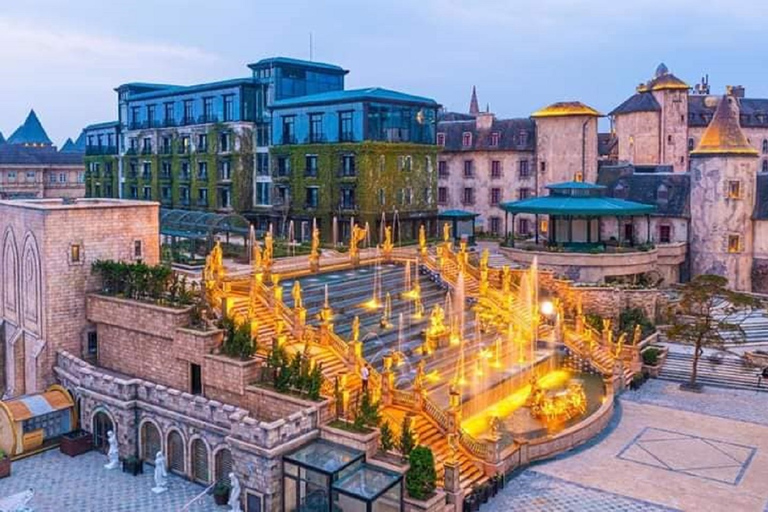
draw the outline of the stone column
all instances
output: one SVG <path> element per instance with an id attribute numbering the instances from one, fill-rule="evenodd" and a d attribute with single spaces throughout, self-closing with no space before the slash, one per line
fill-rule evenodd
<path id="1" fill-rule="evenodd" d="M 453 505 L 455 510 L 460 512 L 462 508 L 464 495 L 460 483 L 460 465 L 458 461 L 454 460 L 449 460 L 444 463 L 444 489 L 446 493 L 447 502 Z"/>
<path id="2" fill-rule="evenodd" d="M 384 368 L 382 374 L 382 396 L 381 400 L 384 405 L 391 405 L 393 400 L 392 393 L 394 389 L 394 375 L 392 371 L 392 353 L 388 353 L 384 355 L 383 360 Z"/>

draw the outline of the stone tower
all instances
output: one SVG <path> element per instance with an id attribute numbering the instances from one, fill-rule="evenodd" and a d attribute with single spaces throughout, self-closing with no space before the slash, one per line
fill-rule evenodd
<path id="1" fill-rule="evenodd" d="M 532 114 L 536 125 L 537 183 L 537 195 L 543 195 L 544 187 L 549 184 L 570 181 L 580 181 L 595 182 L 597 178 L 597 167 L 598 153 L 597 142 L 598 118 L 601 114 L 594 109 L 580 102 L 559 102 L 544 108 Z"/>
<path id="2" fill-rule="evenodd" d="M 713 118 L 703 135 L 697 147 L 691 153 L 691 206 L 690 251 L 692 275 L 715 274 L 728 278 L 730 287 L 740 291 L 751 291 L 751 272 L 754 240 L 752 215 L 754 210 L 758 153 L 749 143 L 739 124 L 739 106 L 736 98 L 727 94 L 719 102 Z"/>

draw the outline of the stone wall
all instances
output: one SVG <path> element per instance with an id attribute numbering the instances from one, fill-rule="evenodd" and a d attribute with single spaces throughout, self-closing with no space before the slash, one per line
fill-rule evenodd
<path id="1" fill-rule="evenodd" d="M 545 186 L 550 184 L 569 181 L 573 181 L 584 165 L 584 171 L 583 181 L 593 183 L 597 180 L 597 163 L 598 159 L 597 136 L 597 117 L 585 116 L 561 116 L 557 117 L 535 117 L 536 127 L 536 149 L 538 180 L 538 197 L 547 195 Z M 545 164 L 542 172 L 542 163 Z"/>
<path id="2" fill-rule="evenodd" d="M 619 114 L 615 116 L 615 132 L 618 139 L 618 157 L 620 161 L 629 162 L 639 165 L 646 164 L 658 164 L 660 156 L 660 112 L 634 112 L 626 114 Z"/>
<path id="3" fill-rule="evenodd" d="M 665 310 L 667 302 L 665 296 L 660 290 L 653 288 L 634 289 L 614 287 L 590 287 L 574 286 L 571 281 L 554 279 L 542 285 L 542 289 L 550 291 L 562 300 L 566 311 L 574 311 L 580 303 L 584 313 L 597 314 L 604 318 L 618 319 L 619 315 L 624 309 L 641 308 L 649 319 L 654 320 Z"/>
<path id="4" fill-rule="evenodd" d="M 205 444 L 211 482 L 216 471 L 215 454 L 221 450 L 229 450 L 232 456 L 233 468 L 247 492 L 264 499 L 264 511 L 277 512 L 281 506 L 281 456 L 318 436 L 319 407 L 307 407 L 274 422 L 259 421 L 242 408 L 140 379 L 113 374 L 93 366 L 66 352 L 59 352 L 55 372 L 60 383 L 71 392 L 79 405 L 80 420 L 85 430 L 92 430 L 94 416 L 100 412 L 106 414 L 115 424 L 122 456 L 141 454 L 141 427 L 149 421 L 161 432 L 163 451 L 167 450 L 167 441 L 172 432 L 178 432 L 184 442 L 185 456 L 185 476 L 192 478 L 191 447 L 197 438 Z"/>

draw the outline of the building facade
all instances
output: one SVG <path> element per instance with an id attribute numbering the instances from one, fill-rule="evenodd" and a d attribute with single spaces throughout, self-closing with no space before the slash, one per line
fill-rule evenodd
<path id="1" fill-rule="evenodd" d="M 52 143 L 34 111 L 31 111 L 23 124 L 6 141 L 0 134 L 0 199 L 15 199 L 72 198 L 83 197 L 85 190 L 85 173 L 82 153 L 71 140 L 59 151 Z"/>

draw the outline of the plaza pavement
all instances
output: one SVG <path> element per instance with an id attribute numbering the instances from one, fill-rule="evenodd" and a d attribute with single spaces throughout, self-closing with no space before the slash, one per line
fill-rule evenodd
<path id="1" fill-rule="evenodd" d="M 28 458 L 12 462 L 12 476 L 0 481 L 0 498 L 32 488 L 35 494 L 28 506 L 36 512 L 178 512 L 188 502 L 203 491 L 203 487 L 173 475 L 168 475 L 169 490 L 159 495 L 153 493 L 153 467 L 145 464 L 144 474 L 134 477 L 117 469 L 108 471 L 102 467 L 107 461 L 105 455 L 92 451 L 72 459 L 56 450 L 52 450 Z M 225 507 L 217 507 L 211 496 L 207 495 L 187 509 L 192 512 L 223 511 Z"/>
<path id="2" fill-rule="evenodd" d="M 768 512 L 768 395 L 749 391 L 720 389 L 708 387 L 702 395 L 680 391 L 677 383 L 651 380 L 638 391 L 625 392 L 620 399 L 616 415 L 607 432 L 589 445 L 551 461 L 537 464 L 523 471 L 508 483 L 502 493 L 483 507 L 481 511 L 561 511 L 576 512 L 621 511 L 687 511 Z"/>

